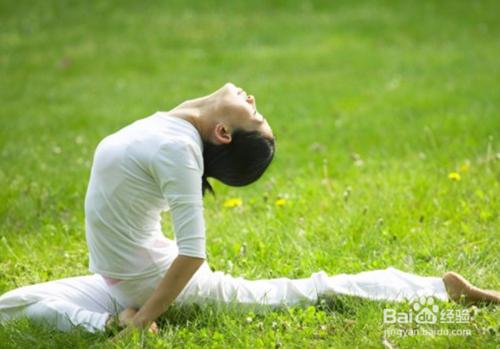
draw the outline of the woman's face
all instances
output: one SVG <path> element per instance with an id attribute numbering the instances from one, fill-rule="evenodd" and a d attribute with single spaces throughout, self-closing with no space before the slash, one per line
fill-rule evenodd
<path id="1" fill-rule="evenodd" d="M 272 130 L 266 119 L 257 111 L 255 97 L 249 94 L 241 88 L 236 86 L 232 83 L 226 83 L 223 87 L 213 93 L 212 95 L 217 101 L 217 108 L 224 117 L 227 123 L 229 123 L 233 129 L 243 129 L 247 131 L 258 131 L 272 139 L 273 137 Z"/>

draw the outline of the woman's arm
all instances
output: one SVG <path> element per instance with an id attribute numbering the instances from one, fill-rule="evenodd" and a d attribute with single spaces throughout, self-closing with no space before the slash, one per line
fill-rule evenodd
<path id="1" fill-rule="evenodd" d="M 153 293 L 136 314 L 133 319 L 133 324 L 138 327 L 146 328 L 162 314 L 184 288 L 193 275 L 203 263 L 204 259 L 200 258 L 178 255 Z"/>
<path id="2" fill-rule="evenodd" d="M 157 182 L 164 197 L 167 201 L 171 212 L 175 238 L 178 248 L 179 254 L 176 258 L 155 290 L 133 318 L 133 325 L 140 327 L 146 327 L 158 318 L 175 299 L 205 260 L 205 226 L 203 214 L 202 186 L 203 162 L 201 151 L 193 142 L 165 143 L 151 159 L 150 170 L 153 177 Z"/>

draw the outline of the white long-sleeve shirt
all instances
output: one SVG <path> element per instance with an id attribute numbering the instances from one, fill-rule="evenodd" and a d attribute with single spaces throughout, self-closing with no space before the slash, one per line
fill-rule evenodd
<path id="1" fill-rule="evenodd" d="M 151 116 L 137 121 L 102 140 L 96 149 L 85 201 L 86 229 L 86 236 L 89 249 L 90 271 L 112 278 L 129 279 L 144 277 L 163 272 L 170 262 L 171 254 L 165 253 L 165 249 L 169 247 L 169 240 L 162 234 L 160 213 L 169 209 L 172 217 L 175 239 L 180 255 L 205 258 L 205 227 L 203 213 L 202 190 L 201 179 L 203 172 L 202 140 L 196 128 L 186 120 L 170 116 L 163 112 L 157 112 Z"/>

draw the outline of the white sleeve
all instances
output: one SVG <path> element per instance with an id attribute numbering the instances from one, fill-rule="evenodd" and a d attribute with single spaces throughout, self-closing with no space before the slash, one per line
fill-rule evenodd
<path id="1" fill-rule="evenodd" d="M 202 186 L 203 160 L 199 151 L 197 152 L 194 145 L 190 144 L 163 145 L 152 159 L 151 164 L 152 173 L 159 185 L 163 196 L 168 202 L 172 218 L 175 238 L 179 251 L 179 255 L 206 258 L 205 241 L 205 226 L 203 214 Z"/>

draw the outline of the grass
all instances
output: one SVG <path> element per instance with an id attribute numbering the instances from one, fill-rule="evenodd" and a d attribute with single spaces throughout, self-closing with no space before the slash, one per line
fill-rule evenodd
<path id="1" fill-rule="evenodd" d="M 72 1 L 0 1 L 0 294 L 17 286 L 87 273 L 83 203 L 93 152 L 100 139 L 134 120 L 174 106 L 184 99 L 208 93 L 230 80 L 256 95 L 260 112 L 268 117 L 278 139 L 275 161 L 260 182 L 245 188 L 231 188 L 215 183 L 216 197 L 205 198 L 209 262 L 212 268 L 251 278 L 305 277 L 321 269 L 331 274 L 350 273 L 390 266 L 425 275 L 439 275 L 448 270 L 458 270 L 478 285 L 499 288 L 500 213 L 500 78 L 499 3 L 494 1 L 357 1 L 198 2 Z M 231 309 L 171 307 L 165 317 L 159 337 L 135 333 L 119 342 L 116 347 L 307 347 L 380 347 L 384 345 L 383 309 L 390 307 L 404 311 L 410 306 L 337 298 L 333 302 L 255 314 Z M 397 347 L 499 347 L 499 307 L 484 307 L 468 324 L 439 325 L 438 329 L 471 330 L 469 336 L 387 336 L 385 344 Z M 105 336 L 89 334 L 79 330 L 64 334 L 24 320 L 0 326 L 0 347 L 112 347 Z M 223 204 L 227 198 L 241 198 L 242 206 L 226 209 Z M 440 303 L 441 309 L 462 310 L 461 306 Z M 167 212 L 163 231 L 172 238 Z M 461 181 L 449 180 L 450 172 L 459 172 Z M 278 198 L 286 198 L 285 206 L 274 205 Z"/>

